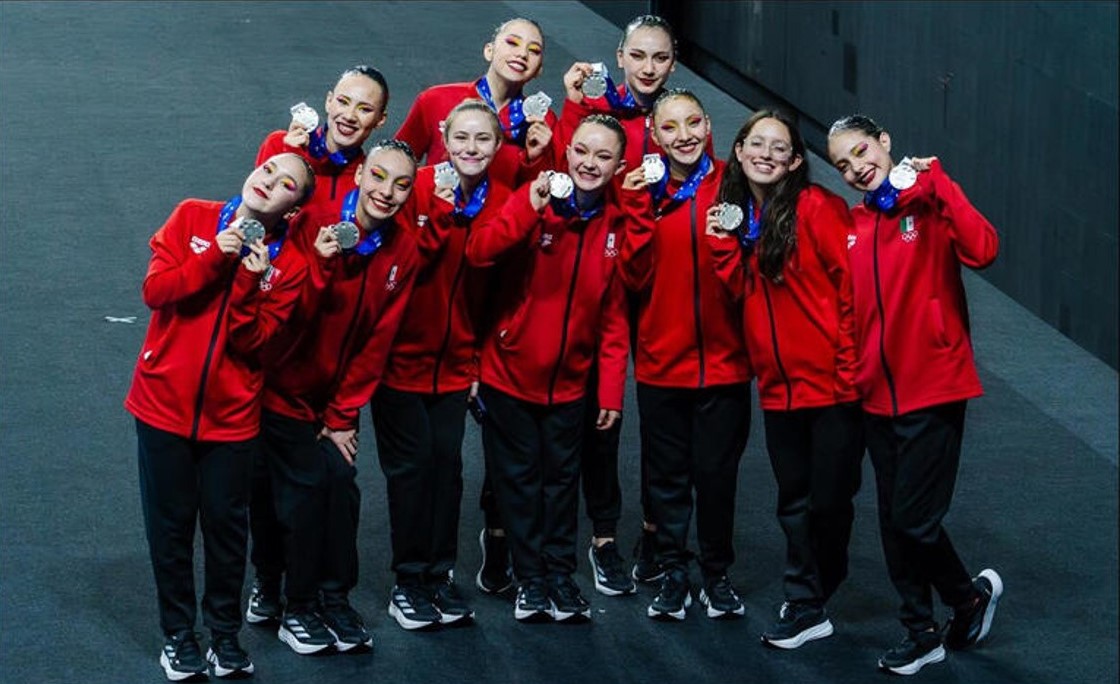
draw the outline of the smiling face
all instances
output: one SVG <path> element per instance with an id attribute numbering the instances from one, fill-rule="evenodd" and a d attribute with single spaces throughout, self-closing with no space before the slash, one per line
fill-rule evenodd
<path id="1" fill-rule="evenodd" d="M 520 86 L 536 77 L 540 72 L 543 62 L 543 39 L 538 28 L 526 20 L 512 20 L 501 27 L 494 39 L 484 47 L 484 58 L 490 63 L 489 74 L 502 79 L 511 84 Z"/>
<path id="2" fill-rule="evenodd" d="M 850 187 L 863 192 L 875 191 L 887 177 L 894 164 L 890 156 L 891 138 L 885 131 L 875 136 L 858 129 L 848 129 L 829 135 L 828 148 L 830 160 Z"/>
<path id="3" fill-rule="evenodd" d="M 269 158 L 249 175 L 242 187 L 242 206 L 249 212 L 259 217 L 281 217 L 299 204 L 303 197 L 304 192 L 311 180 L 308 176 L 306 166 L 296 154 L 284 153 Z"/>
<path id="4" fill-rule="evenodd" d="M 666 100 L 661 100 L 654 113 L 654 137 L 669 158 L 671 171 L 676 178 L 684 177 L 702 157 L 710 129 L 708 118 L 699 104 L 692 97 L 682 96 L 673 96 Z"/>
<path id="5" fill-rule="evenodd" d="M 461 177 L 465 179 L 479 179 L 485 174 L 501 143 L 500 123 L 489 109 L 465 109 L 451 114 L 447 121 L 444 136 L 445 145 L 451 162 Z"/>
<path id="6" fill-rule="evenodd" d="M 359 200 L 356 212 L 356 217 L 361 225 L 368 229 L 376 226 L 395 215 L 411 194 L 415 172 L 415 164 L 402 151 L 389 147 L 374 148 L 357 172 L 356 182 L 359 188 Z"/>
<path id="7" fill-rule="evenodd" d="M 637 96 L 649 99 L 656 95 L 663 87 L 675 67 L 672 39 L 664 29 L 652 26 L 642 26 L 631 31 L 622 47 L 617 52 L 618 67 L 623 70 L 628 88 Z"/>
<path id="8" fill-rule="evenodd" d="M 771 187 L 801 165 L 803 158 L 795 152 L 790 132 L 786 125 L 775 118 L 764 118 L 757 121 L 735 145 L 735 155 L 755 196 L 765 196 Z"/>
<path id="9" fill-rule="evenodd" d="M 622 142 L 619 133 L 602 124 L 593 122 L 586 122 L 577 127 L 567 151 L 568 171 L 577 190 L 587 193 L 596 193 L 605 188 L 613 176 L 622 171 Z"/>
<path id="10" fill-rule="evenodd" d="M 325 104 L 328 126 L 327 147 L 332 151 L 360 146 L 365 143 L 372 131 L 384 123 L 386 116 L 385 110 L 386 100 L 385 93 L 381 86 L 371 78 L 361 73 L 347 73 L 338 82 L 332 91 L 328 92 Z"/>

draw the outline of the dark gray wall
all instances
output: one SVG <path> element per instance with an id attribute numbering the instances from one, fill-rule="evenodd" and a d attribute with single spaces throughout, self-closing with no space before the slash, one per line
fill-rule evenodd
<path id="1" fill-rule="evenodd" d="M 822 153 L 825 131 L 835 118 L 858 111 L 871 115 L 891 131 L 898 154 L 939 155 L 946 168 L 1002 234 L 1001 258 L 982 275 L 1017 301 L 1113 367 L 1118 366 L 1118 48 L 1118 5 L 1114 2 L 882 2 L 874 1 L 676 2 L 629 3 L 627 17 L 618 20 L 595 2 L 586 3 L 618 24 L 649 7 L 675 24 L 684 62 L 753 108 L 779 103 L 799 111 L 808 143 Z"/>

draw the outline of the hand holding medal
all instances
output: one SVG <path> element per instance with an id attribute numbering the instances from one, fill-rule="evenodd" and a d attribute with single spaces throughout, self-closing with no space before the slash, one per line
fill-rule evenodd
<path id="1" fill-rule="evenodd" d="M 597 98 L 601 97 L 606 93 L 607 87 L 606 77 L 607 69 L 604 63 L 599 62 L 592 65 L 592 73 L 584 78 L 581 85 L 581 91 L 584 96 L 590 98 Z"/>
<path id="2" fill-rule="evenodd" d="M 306 147 L 310 141 L 310 132 L 316 129 L 319 124 L 319 114 L 314 109 L 302 101 L 290 108 L 292 119 L 289 125 L 288 132 L 284 138 L 284 143 L 291 147 Z"/>

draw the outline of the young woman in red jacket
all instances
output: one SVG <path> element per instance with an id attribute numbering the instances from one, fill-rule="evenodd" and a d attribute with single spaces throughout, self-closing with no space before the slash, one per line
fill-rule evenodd
<path id="1" fill-rule="evenodd" d="M 501 145 L 502 133 L 498 118 L 485 102 L 474 98 L 458 104 L 446 118 L 443 141 L 451 160 L 444 165 L 423 167 L 418 171 L 414 191 L 401 213 L 401 223 L 414 234 L 422 262 L 408 306 L 390 352 L 383 379 L 371 404 L 380 462 L 387 484 L 394 573 L 397 577 L 388 610 L 402 628 L 413 629 L 470 618 L 474 614 L 450 576 L 456 562 L 460 504 L 463 489 L 461 452 L 468 398 L 477 391 L 477 331 L 484 300 L 485 273 L 466 264 L 465 248 L 472 231 L 499 213 L 510 190 L 490 180 L 487 171 Z"/>
<path id="2" fill-rule="evenodd" d="M 519 586 L 514 611 L 517 620 L 590 618 L 590 607 L 575 581 L 579 465 L 588 376 L 592 362 L 599 364 L 597 428 L 609 430 L 621 414 L 628 342 L 623 289 L 615 267 L 625 219 L 607 197 L 612 177 L 619 172 L 626 138 L 620 124 L 610 116 L 592 115 L 578 128 L 568 151 L 568 175 L 544 173 L 512 194 L 499 216 L 474 232 L 467 243 L 467 258 L 472 265 L 500 268 L 494 303 L 495 323 L 483 340 L 478 405 L 487 412 L 483 425 L 483 441 L 489 474 L 505 529 Z"/>
<path id="3" fill-rule="evenodd" d="M 1000 576 L 990 568 L 971 579 L 941 523 L 950 505 L 958 469 L 967 400 L 983 393 L 973 359 L 961 265 L 980 270 L 993 262 L 998 252 L 998 234 L 934 158 L 892 161 L 890 135 L 867 116 L 853 115 L 832 125 L 828 142 L 830 159 L 851 187 L 865 193 L 865 202 L 852 210 L 855 228 L 848 241 L 855 302 L 858 368 L 856 383 L 862 397 L 867 443 L 876 474 L 880 528 L 889 575 L 902 599 L 900 617 L 908 636 L 879 659 L 880 668 L 908 675 L 945 657 L 944 646 L 963 649 L 986 638 L 1003 587 Z M 934 618 L 931 588 L 953 612 L 943 632 Z"/>
<path id="4" fill-rule="evenodd" d="M 736 135 L 720 191 L 720 200 L 740 208 L 746 217 L 738 227 L 721 226 L 717 216 L 709 217 L 710 242 L 722 277 L 743 301 L 743 330 L 763 412 L 767 447 L 778 487 L 777 517 L 788 542 L 783 580 L 785 599 L 777 621 L 761 635 L 765 644 L 795 649 L 807 641 L 828 636 L 834 631 L 824 606 L 847 574 L 849 543 L 863 450 L 862 417 L 855 388 L 854 312 L 846 243 L 853 223 L 842 198 L 810 182 L 805 146 L 793 120 L 783 112 L 762 109 L 749 118 Z"/>
<path id="5" fill-rule="evenodd" d="M 358 578 L 357 533 L 361 494 L 355 482 L 359 413 L 379 385 L 392 341 L 402 319 L 420 261 L 414 237 L 398 223 L 397 214 L 411 193 L 417 165 L 406 144 L 390 140 L 375 144 L 357 172 L 357 188 L 347 194 L 341 211 L 303 216 L 292 233 L 298 247 L 310 256 L 309 282 L 291 325 L 273 340 L 265 354 L 266 385 L 263 400 L 263 434 L 275 509 L 283 534 L 286 606 L 277 636 L 300 655 L 320 652 L 333 644 L 339 652 L 371 646 L 372 639 L 348 597 Z"/>
<path id="6" fill-rule="evenodd" d="M 244 579 L 250 473 L 260 427 L 262 376 L 258 357 L 262 347 L 285 323 L 296 304 L 307 273 L 306 259 L 287 242 L 287 220 L 314 190 L 314 173 L 297 154 L 281 154 L 266 160 L 248 176 L 239 195 L 225 203 L 190 199 L 182 202 L 150 241 L 152 256 L 141 294 L 153 313 L 124 406 L 136 419 L 142 509 L 159 601 L 160 624 L 166 640 L 159 660 L 168 679 L 176 681 L 207 672 L 208 661 L 217 677 L 253 673 L 254 665 L 239 644 L 241 587 Z M 197 611 L 192 560 L 196 519 L 201 523 L 204 539 L 206 590 L 203 599 L 203 619 L 212 634 L 205 662 L 194 632 Z"/>
<path id="7" fill-rule="evenodd" d="M 482 51 L 489 66 L 487 72 L 475 81 L 432 86 L 418 94 L 395 137 L 408 143 L 419 158 L 431 165 L 449 159 L 442 130 L 448 113 L 464 99 L 482 99 L 497 113 L 502 124 L 504 142 L 489 170 L 489 176 L 496 182 L 511 188 L 537 176 L 540 170 L 551 167 L 551 139 L 556 117 L 550 110 L 543 116 L 529 116 L 523 111 L 524 87 L 539 75 L 543 61 L 544 42 L 540 26 L 530 19 L 516 18 L 502 23 Z"/>
<path id="8" fill-rule="evenodd" d="M 623 125 L 627 139 L 625 162 L 628 169 L 639 168 L 646 153 L 661 152 L 652 136 L 650 110 L 675 67 L 675 41 L 670 24 L 658 16 L 644 15 L 634 18 L 624 29 L 616 54 L 618 67 L 623 70 L 624 82 L 616 87 L 607 72 L 603 74 L 606 90 L 602 96 L 586 97 L 581 87 L 594 71 L 593 64 L 581 62 L 574 63 L 564 77 L 566 97 L 554 136 L 554 150 L 561 155 L 575 129 L 587 115 L 597 112 L 611 114 Z M 644 525 L 634 549 L 634 566 L 627 568 L 616 543 L 617 525 L 621 516 L 622 496 L 618 475 L 618 456 L 622 421 L 608 431 L 586 429 L 581 479 L 587 514 L 592 523 L 592 541 L 588 552 L 596 588 L 601 593 L 612 596 L 633 594 L 636 590 L 635 581 L 656 582 L 662 574 L 655 561 L 656 533 L 650 519 L 647 491 L 643 475 L 640 494 Z M 628 298 L 628 310 L 632 333 L 636 331 L 637 299 L 632 293 Z M 589 415 L 593 416 L 598 409 L 594 402 L 588 402 Z M 589 381 L 593 388 L 596 380 L 593 374 Z"/>
<path id="9" fill-rule="evenodd" d="M 282 152 L 296 152 L 309 162 L 319 178 L 315 194 L 305 208 L 310 212 L 339 210 L 346 194 L 355 187 L 355 171 L 364 159 L 363 146 L 371 133 L 385 123 L 389 93 L 387 82 L 380 71 L 367 65 L 356 65 L 344 71 L 334 86 L 327 92 L 324 104 L 325 120 L 310 130 L 301 117 L 293 116 L 288 129 L 271 132 L 261 144 L 257 157 L 257 163 L 270 156 Z"/>
<path id="10" fill-rule="evenodd" d="M 668 90 L 659 97 L 652 111 L 655 138 L 664 153 L 661 166 L 667 171 L 657 182 L 648 182 L 642 167 L 625 175 L 622 200 L 630 219 L 622 253 L 622 273 L 626 285 L 640 296 L 635 375 L 645 456 L 650 508 L 657 531 L 657 560 L 664 573 L 659 592 L 646 613 L 654 619 L 683 619 L 691 600 L 687 543 L 695 489 L 699 562 L 703 580 L 699 597 L 710 617 L 735 617 L 744 614 L 744 606 L 726 574 L 734 559 L 732 540 L 738 465 L 748 437 L 750 416 L 749 393 L 750 370 L 742 335 L 741 308 L 718 278 L 705 237 L 706 217 L 716 201 L 725 164 L 705 152 L 711 126 L 699 99 L 687 90 Z"/>
<path id="11" fill-rule="evenodd" d="M 315 193 L 304 207 L 303 216 L 336 214 L 341 210 L 344 199 L 356 186 L 356 174 L 365 159 L 363 146 L 373 131 L 384 123 L 389 94 L 388 86 L 382 73 L 371 66 L 357 65 L 344 71 L 326 97 L 324 105 L 325 121 L 309 130 L 305 119 L 294 114 L 288 129 L 271 132 L 262 143 L 258 152 L 258 162 L 279 152 L 292 152 L 304 158 L 316 172 L 319 179 Z M 276 519 L 268 469 L 260 453 L 253 474 L 253 494 L 250 507 L 251 542 L 250 558 L 256 575 L 244 618 L 252 624 L 272 625 L 282 617 L 281 588 L 284 565 L 283 534 Z"/>

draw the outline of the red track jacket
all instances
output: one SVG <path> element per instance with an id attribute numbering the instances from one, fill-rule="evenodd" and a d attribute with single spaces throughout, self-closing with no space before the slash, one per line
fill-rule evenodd
<path id="1" fill-rule="evenodd" d="M 409 304 L 391 350 L 385 372 L 384 384 L 398 390 L 423 393 L 442 393 L 464 390 L 478 378 L 478 332 L 486 301 L 487 272 L 469 265 L 465 257 L 466 243 L 477 227 L 499 214 L 510 190 L 491 181 L 483 209 L 472 219 L 454 216 L 452 205 L 434 195 L 434 166 L 419 169 L 409 202 L 401 209 L 399 222 L 412 233 L 419 247 L 422 265 L 417 275 Z"/>
<path id="2" fill-rule="evenodd" d="M 498 217 L 475 230 L 467 243 L 468 262 L 480 267 L 502 262 L 497 296 L 494 303 L 496 323 L 483 342 L 480 379 L 485 383 L 524 401 L 548 405 L 578 400 L 586 394 L 590 366 L 598 349 L 599 405 L 607 410 L 621 410 L 629 345 L 624 291 L 616 271 L 618 248 L 622 240 L 624 218 L 609 201 L 601 213 L 587 221 L 558 215 L 550 203 L 539 215 L 529 201 L 529 186 L 522 187 L 511 196 Z"/>
<path id="3" fill-rule="evenodd" d="M 433 165 L 448 159 L 440 126 L 452 109 L 465 99 L 481 99 L 474 82 L 436 85 L 424 90 L 416 97 L 410 110 L 395 137 L 411 146 L 418 159 L 426 158 L 425 164 Z M 551 164 L 552 152 L 547 148 L 531 166 L 526 160 L 524 149 L 510 138 L 507 133 L 499 150 L 488 171 L 491 178 L 496 182 L 511 188 L 535 177 Z M 509 130 L 509 107 L 505 106 L 497 113 L 505 130 Z M 545 119 L 550 128 L 555 128 L 556 116 L 550 110 Z"/>
<path id="4" fill-rule="evenodd" d="M 226 257 L 214 243 L 222 202 L 189 199 L 182 202 L 150 240 L 152 256 L 142 288 L 144 302 L 153 312 L 134 374 L 132 385 L 124 403 L 127 410 L 149 425 L 177 435 L 203 441 L 242 441 L 258 435 L 260 426 L 260 399 L 263 381 L 258 356 L 265 343 L 281 328 L 295 307 L 307 275 L 307 262 L 289 238 L 274 261 L 272 270 L 264 277 L 240 267 L 240 258 Z"/>
<path id="5" fill-rule="evenodd" d="M 629 217 L 628 228 L 622 250 L 621 272 L 625 285 L 639 294 L 639 323 L 635 373 L 637 381 L 654 386 L 692 388 L 747 382 L 752 378 L 742 333 L 742 310 L 718 276 L 705 233 L 706 211 L 716 200 L 724 166 L 723 162 L 713 159 L 713 168 L 700 184 L 694 198 L 678 203 L 661 201 L 662 216 L 655 218 L 650 194 L 646 189 L 622 192 L 622 203 Z M 671 181 L 668 189 L 675 192 L 676 184 Z"/>
<path id="6" fill-rule="evenodd" d="M 854 290 L 858 338 L 860 343 L 857 382 L 866 412 L 893 416 L 935 405 L 981 396 L 982 390 L 974 363 L 965 293 L 960 274 L 961 265 L 979 269 L 989 266 L 998 254 L 998 236 L 992 225 L 972 205 L 963 192 L 935 160 L 930 171 L 919 173 L 917 184 L 899 194 L 898 207 L 888 215 L 858 204 L 852 211 L 855 227 L 849 252 Z"/>
<path id="7" fill-rule="evenodd" d="M 335 431 L 356 428 L 361 407 L 369 401 L 380 381 L 390 346 L 399 326 L 410 295 L 420 258 L 412 234 L 396 225 L 386 226 L 383 245 L 369 257 L 354 253 L 322 259 L 312 246 L 320 227 L 338 222 L 340 211 L 314 216 L 301 214 L 293 231 L 298 244 L 312 262 L 311 273 L 295 319 L 267 348 L 264 408 L 298 420 L 322 423 Z"/>
<path id="8" fill-rule="evenodd" d="M 797 246 L 782 272 L 782 283 L 775 283 L 760 274 L 756 247 L 749 260 L 749 278 L 745 278 L 738 239 L 708 237 L 719 272 L 734 296 L 743 296 L 744 335 L 753 371 L 757 374 L 760 405 L 763 409 L 783 411 L 828 406 L 860 399 L 855 387 L 856 355 L 853 298 L 846 243 L 853 224 L 844 199 L 817 185 L 810 185 L 798 197 L 796 232 Z"/>

